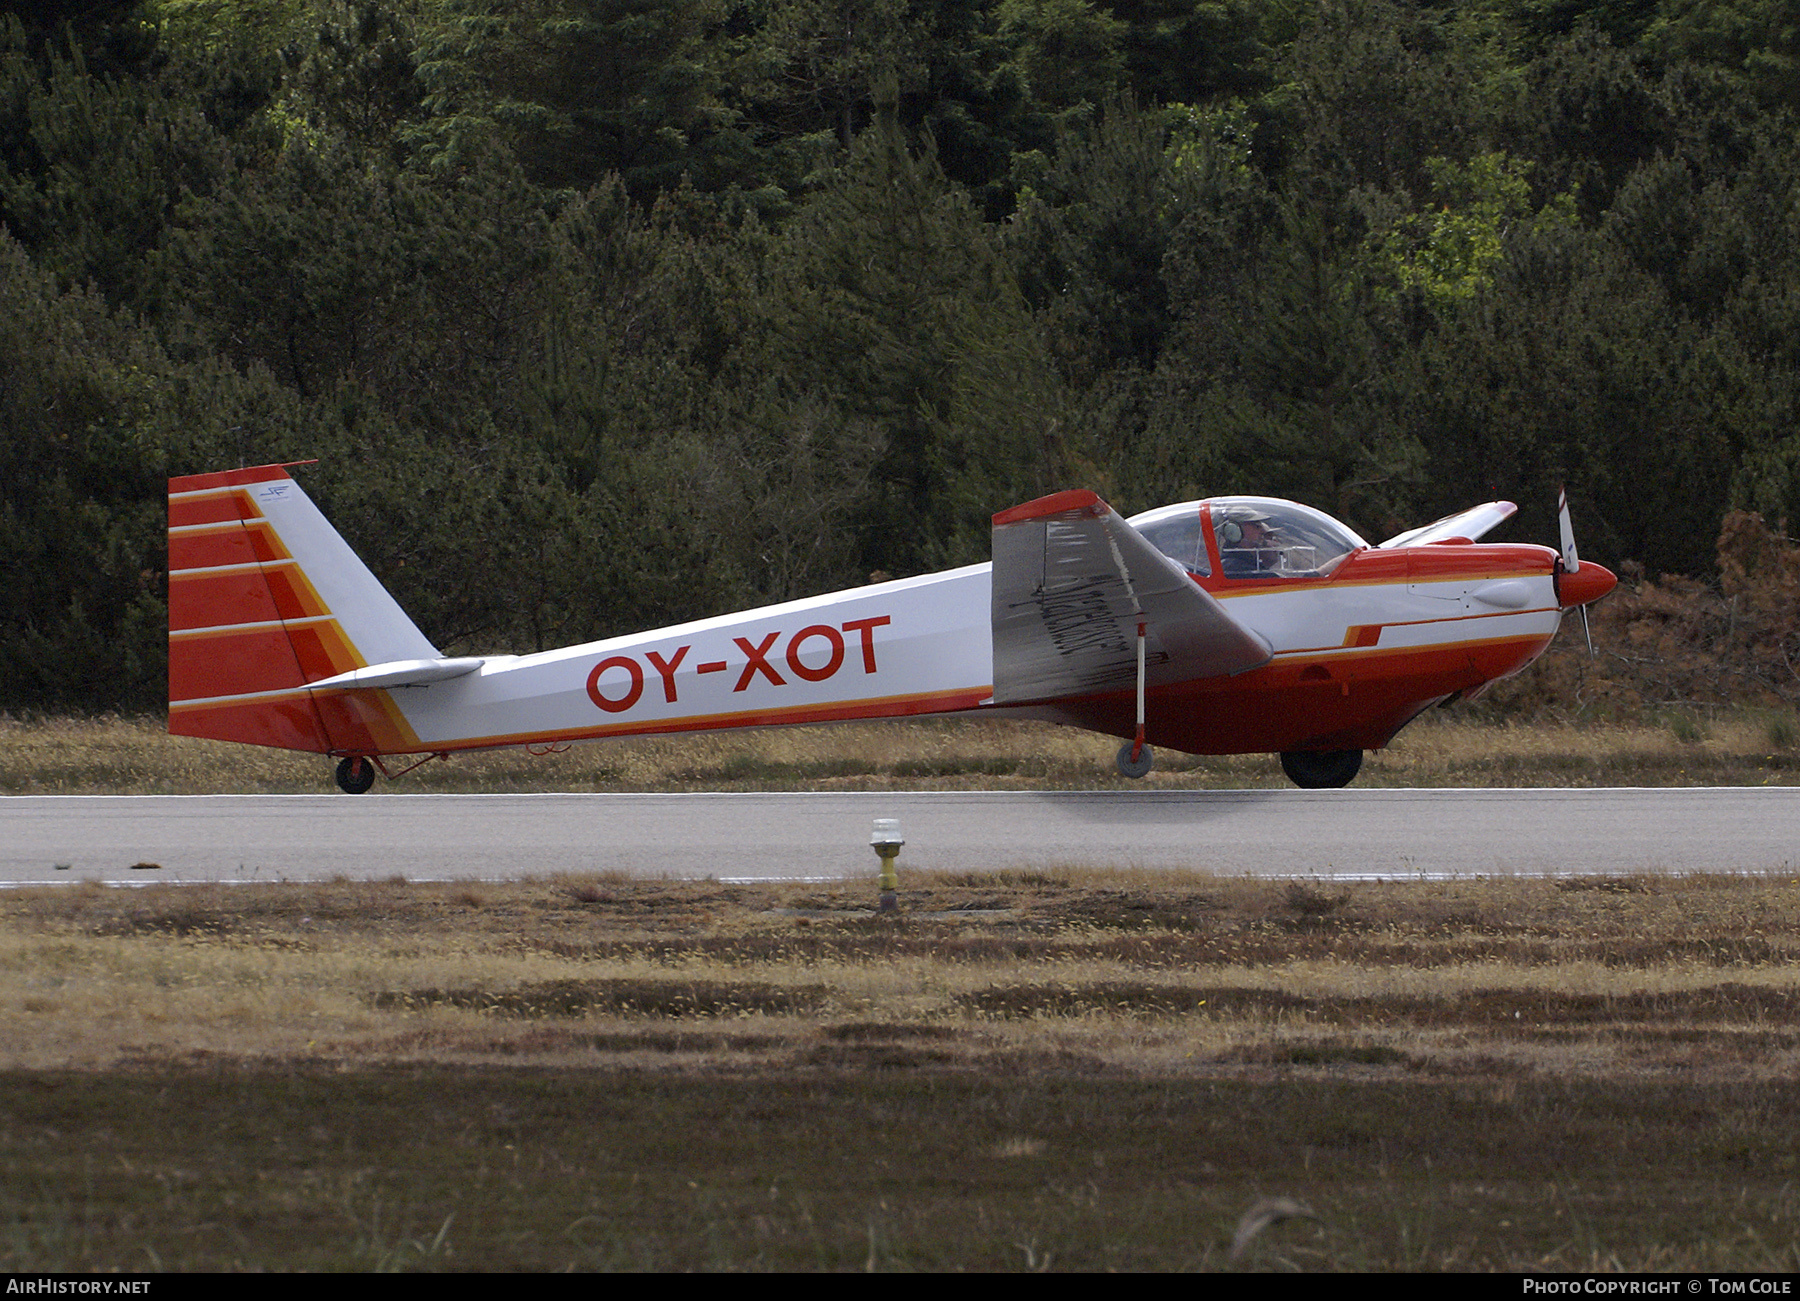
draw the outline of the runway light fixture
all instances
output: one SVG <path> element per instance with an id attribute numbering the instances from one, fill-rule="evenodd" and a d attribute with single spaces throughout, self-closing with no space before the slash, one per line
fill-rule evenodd
<path id="1" fill-rule="evenodd" d="M 880 861 L 880 870 L 878 878 L 879 900 L 878 910 L 883 913 L 897 911 L 897 880 L 895 864 L 899 851 L 905 842 L 901 833 L 898 818 L 876 818 L 873 822 L 870 844 Z"/>

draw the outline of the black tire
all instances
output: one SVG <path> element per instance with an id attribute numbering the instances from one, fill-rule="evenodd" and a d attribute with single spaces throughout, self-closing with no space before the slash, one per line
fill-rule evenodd
<path id="1" fill-rule="evenodd" d="M 1285 773 L 1296 786 L 1306 789 L 1328 789 L 1345 787 L 1358 775 L 1365 753 L 1359 749 L 1306 752 L 1297 751 L 1281 752 L 1280 759 Z"/>
<path id="2" fill-rule="evenodd" d="M 352 794 L 366 793 L 373 786 L 376 776 L 375 764 L 366 756 L 350 756 L 341 760 L 336 769 L 336 782 L 344 792 Z"/>
<path id="3" fill-rule="evenodd" d="M 1122 776 L 1135 780 L 1145 777 L 1154 767 L 1154 756 L 1152 748 L 1147 745 L 1142 746 L 1136 762 L 1132 758 L 1132 753 L 1135 747 L 1135 742 L 1127 742 L 1119 750 L 1116 759 L 1117 769 Z"/>

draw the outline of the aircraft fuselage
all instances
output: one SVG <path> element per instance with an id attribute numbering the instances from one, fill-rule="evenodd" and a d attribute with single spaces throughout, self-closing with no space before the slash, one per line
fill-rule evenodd
<path id="1" fill-rule="evenodd" d="M 1134 730 L 1134 694 L 1130 688 L 1037 704 L 993 707 L 989 569 L 981 564 L 529 656 L 491 657 L 475 672 L 433 685 L 386 691 L 387 708 L 374 708 L 376 693 L 316 692 L 340 719 L 330 730 L 339 750 L 369 753 L 420 753 L 625 735 L 968 712 L 1060 720 L 1129 739 Z M 1544 546 L 1479 544 L 1355 552 L 1327 579 L 1290 583 L 1195 579 L 1275 650 L 1270 663 L 1244 673 L 1150 687 L 1146 739 L 1197 755 L 1382 746 L 1422 708 L 1520 670 L 1540 653 L 1557 631 L 1561 613 L 1554 588 L 1555 553 Z"/>

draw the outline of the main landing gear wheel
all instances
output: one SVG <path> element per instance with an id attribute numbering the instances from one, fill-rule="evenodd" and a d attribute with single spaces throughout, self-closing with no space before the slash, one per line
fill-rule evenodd
<path id="1" fill-rule="evenodd" d="M 1138 746 L 1133 742 L 1127 742 L 1119 750 L 1116 759 L 1117 769 L 1122 776 L 1135 780 L 1144 778 L 1153 769 L 1154 757 L 1152 748 L 1147 745 Z M 1134 748 L 1139 750 L 1138 757 L 1134 760 L 1132 756 Z"/>
<path id="2" fill-rule="evenodd" d="M 336 781 L 344 792 L 352 794 L 366 793 L 373 785 L 376 775 L 375 764 L 366 756 L 350 756 L 341 760 L 336 769 Z"/>
<path id="3" fill-rule="evenodd" d="M 1307 789 L 1341 788 L 1348 785 L 1358 774 L 1365 754 L 1359 749 L 1303 752 L 1299 751 L 1282 752 L 1280 758 L 1283 769 L 1296 786 Z"/>

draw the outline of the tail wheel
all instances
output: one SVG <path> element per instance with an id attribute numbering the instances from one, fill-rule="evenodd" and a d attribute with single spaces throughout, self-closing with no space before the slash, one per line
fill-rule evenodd
<path id="1" fill-rule="evenodd" d="M 1152 748 L 1146 744 L 1140 746 L 1133 742 L 1128 742 L 1120 748 L 1116 757 L 1116 768 L 1122 776 L 1135 780 L 1144 778 L 1153 769 L 1154 759 Z M 1134 760 L 1133 754 L 1134 748 L 1140 751 Z"/>
<path id="2" fill-rule="evenodd" d="M 1363 762 L 1364 752 L 1358 749 L 1331 751 L 1297 751 L 1281 752 L 1280 759 L 1285 773 L 1296 786 L 1307 789 L 1341 788 L 1347 786 L 1357 775 Z"/>
<path id="3" fill-rule="evenodd" d="M 342 759 L 336 769 L 336 782 L 345 793 L 358 794 L 367 792 L 374 784 L 376 773 L 375 764 L 366 756 L 356 755 Z"/>

